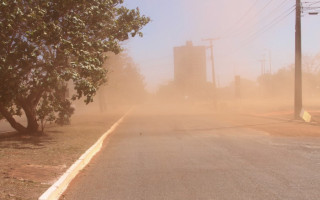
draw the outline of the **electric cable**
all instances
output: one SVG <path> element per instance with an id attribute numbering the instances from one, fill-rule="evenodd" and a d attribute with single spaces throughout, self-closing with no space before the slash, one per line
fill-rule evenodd
<path id="1" fill-rule="evenodd" d="M 285 19 L 295 11 L 295 7 L 293 10 L 291 6 L 289 13 L 288 10 L 284 13 L 277 17 L 273 20 L 267 25 L 262 29 L 257 31 L 249 36 L 248 38 L 243 41 L 241 45 L 232 52 L 224 56 L 227 56 L 235 53 L 242 49 L 248 45 L 257 38 L 261 35 L 268 31 L 275 26 Z"/>

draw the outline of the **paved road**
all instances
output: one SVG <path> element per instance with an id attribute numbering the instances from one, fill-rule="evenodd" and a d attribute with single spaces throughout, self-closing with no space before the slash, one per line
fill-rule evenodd
<path id="1" fill-rule="evenodd" d="M 93 199 L 102 200 L 133 200 L 200 199 L 241 199 L 245 200 L 254 199 L 311 199 L 320 200 L 320 139 L 308 138 L 285 138 L 269 136 L 268 134 L 244 128 L 233 127 L 228 124 L 223 123 L 209 115 L 196 114 L 192 115 L 140 114 L 136 113 L 128 116 L 108 140 L 102 150 L 73 182 L 62 198 L 66 199 L 89 200 Z"/>

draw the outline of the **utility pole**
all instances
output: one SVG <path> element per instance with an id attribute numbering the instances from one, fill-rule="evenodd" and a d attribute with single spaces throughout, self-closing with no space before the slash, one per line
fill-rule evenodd
<path id="1" fill-rule="evenodd" d="M 295 119 L 299 119 L 300 114 L 302 107 L 302 71 L 301 67 L 302 63 L 301 54 L 301 0 L 296 0 L 296 17 L 295 36 L 295 81 L 294 100 L 294 117 Z"/>
<path id="2" fill-rule="evenodd" d="M 266 67 L 265 66 L 266 60 L 264 55 L 263 58 L 260 60 L 259 60 L 261 63 L 261 76 L 265 74 L 266 72 Z"/>
<path id="3" fill-rule="evenodd" d="M 272 67 L 271 54 L 271 50 L 267 51 L 269 52 L 269 73 L 272 74 Z"/>
<path id="4" fill-rule="evenodd" d="M 209 47 L 211 51 L 211 55 L 212 71 L 212 82 L 214 91 L 216 91 L 216 87 L 215 72 L 214 62 L 213 49 L 213 41 L 220 39 L 218 38 L 210 38 L 206 39 L 203 39 L 203 41 L 208 41 L 210 42 L 210 46 Z"/>
<path id="5" fill-rule="evenodd" d="M 269 68 L 268 73 L 271 74 L 272 74 L 272 67 L 271 54 L 271 50 L 269 49 L 265 49 L 268 53 L 268 58 L 269 62 L 268 60 L 269 64 Z"/>

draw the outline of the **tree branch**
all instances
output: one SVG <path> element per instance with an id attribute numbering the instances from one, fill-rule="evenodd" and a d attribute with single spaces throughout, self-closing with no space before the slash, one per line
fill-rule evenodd
<path id="1" fill-rule="evenodd" d="M 28 102 L 33 104 L 34 105 L 38 104 L 39 101 L 42 96 L 42 95 L 44 91 L 43 89 L 34 89 L 31 93 L 27 98 L 27 100 Z M 20 97 L 19 100 L 22 104 L 23 100 L 22 97 L 21 99 Z"/>
<path id="2" fill-rule="evenodd" d="M 10 125 L 20 133 L 24 133 L 26 132 L 26 128 L 19 123 L 15 120 L 10 112 L 6 109 L 5 110 L 5 106 L 1 103 L 0 104 L 0 112 L 3 117 L 10 123 Z"/>

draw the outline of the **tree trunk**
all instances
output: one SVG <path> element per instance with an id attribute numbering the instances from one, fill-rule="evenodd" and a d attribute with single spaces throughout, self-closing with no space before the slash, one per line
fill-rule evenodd
<path id="1" fill-rule="evenodd" d="M 0 112 L 7 121 L 9 122 L 11 126 L 21 134 L 23 134 L 27 132 L 27 128 L 26 128 L 15 120 L 9 111 L 7 111 L 5 107 L 0 103 Z"/>
<path id="2" fill-rule="evenodd" d="M 26 116 L 27 120 L 27 127 L 25 127 L 16 121 L 10 112 L 0 103 L 0 112 L 15 130 L 20 134 L 35 135 L 40 133 L 39 129 L 39 125 L 37 121 L 36 108 L 36 104 L 28 103 L 28 101 L 22 101 L 24 102 L 20 102 Z"/>
<path id="3" fill-rule="evenodd" d="M 26 127 L 27 134 L 34 135 L 39 133 L 39 125 L 37 121 L 36 108 L 33 104 L 29 103 L 23 103 L 22 107 L 25 113 L 27 120 L 27 129 Z"/>

